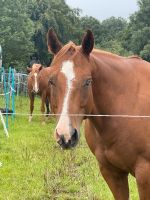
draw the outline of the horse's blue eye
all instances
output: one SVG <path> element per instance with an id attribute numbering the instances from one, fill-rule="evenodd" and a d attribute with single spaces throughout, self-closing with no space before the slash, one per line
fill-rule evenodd
<path id="1" fill-rule="evenodd" d="M 91 84 L 92 80 L 91 78 L 86 80 L 85 81 L 83 85 L 84 86 L 89 86 Z"/>

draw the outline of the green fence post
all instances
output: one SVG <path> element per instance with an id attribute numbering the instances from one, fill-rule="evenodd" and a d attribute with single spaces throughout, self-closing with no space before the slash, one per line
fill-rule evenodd
<path id="1" fill-rule="evenodd" d="M 4 67 L 2 67 L 3 75 L 3 83 L 4 87 L 5 101 L 6 117 L 6 127 L 8 130 L 8 108 L 9 104 L 8 106 L 9 99 L 9 97 L 8 88 L 6 82 L 6 76 L 5 72 Z"/>
<path id="2" fill-rule="evenodd" d="M 12 95 L 12 112 L 13 110 L 12 118 L 14 121 L 15 113 L 15 77 L 14 70 L 12 67 L 11 71 L 12 79 L 11 85 Z"/>

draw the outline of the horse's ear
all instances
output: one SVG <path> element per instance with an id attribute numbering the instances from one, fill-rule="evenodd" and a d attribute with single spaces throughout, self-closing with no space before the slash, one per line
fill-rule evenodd
<path id="1" fill-rule="evenodd" d="M 55 33 L 52 28 L 50 28 L 47 34 L 47 42 L 48 50 L 50 53 L 57 54 L 60 50 L 62 48 L 62 44 L 61 43 L 58 39 L 57 35 Z"/>
<path id="2" fill-rule="evenodd" d="M 39 69 L 39 71 L 43 69 L 43 68 L 42 64 Z"/>
<path id="3" fill-rule="evenodd" d="M 87 31 L 83 38 L 82 43 L 82 51 L 85 55 L 89 55 L 93 49 L 94 45 L 94 38 L 93 34 L 91 30 L 87 30 Z"/>
<path id="4" fill-rule="evenodd" d="M 32 68 L 28 67 L 27 66 L 27 71 L 29 74 L 32 70 Z"/>

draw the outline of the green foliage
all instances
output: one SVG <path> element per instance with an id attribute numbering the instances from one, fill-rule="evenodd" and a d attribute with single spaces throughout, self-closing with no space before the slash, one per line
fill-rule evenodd
<path id="1" fill-rule="evenodd" d="M 145 45 L 143 49 L 140 53 L 140 56 L 146 60 L 150 61 L 150 44 L 146 44 L 148 45 Z"/>
<path id="2" fill-rule="evenodd" d="M 86 16 L 81 18 L 81 29 L 84 30 L 90 29 L 93 31 L 95 40 L 95 44 L 97 48 L 101 48 L 111 52 L 116 53 L 121 55 L 125 55 L 129 54 L 123 47 L 121 42 L 120 41 L 122 34 L 127 25 L 127 22 L 124 20 L 125 19 L 112 17 L 106 20 L 102 21 L 102 23 L 99 23 L 101 22 L 95 19 L 96 18 Z"/>
<path id="3" fill-rule="evenodd" d="M 81 9 L 72 9 L 66 4 L 65 0 L 13 0 L 15 1 L 7 0 L 1 0 L 0 11 L 1 14 L 0 19 L 0 43 L 3 49 L 3 63 L 6 67 L 11 63 L 15 64 L 16 69 L 24 69 L 25 70 L 31 56 L 36 55 L 43 65 L 49 65 L 53 57 L 48 52 L 46 42 L 46 35 L 49 28 L 53 27 L 62 43 L 65 43 L 71 40 L 78 44 L 81 44 L 82 36 L 87 29 L 91 29 L 94 34 L 96 47 L 122 55 L 137 54 L 149 61 L 149 53 L 148 53 L 150 41 L 150 0 L 138 0 L 139 10 L 133 14 L 128 22 L 124 19 L 120 18 L 111 17 L 101 22 L 93 17 L 87 16 L 81 17 Z"/>
<path id="4" fill-rule="evenodd" d="M 33 36 L 33 40 L 35 45 L 36 51 L 41 62 L 45 64 L 48 64 L 51 58 L 48 54 L 46 42 L 46 35 L 49 28 L 52 27 L 57 33 L 62 42 L 66 43 L 70 40 L 73 40 L 78 41 L 79 28 L 78 30 L 79 19 L 78 17 L 80 11 L 76 9 L 72 10 L 67 6 L 64 0 L 36 0 L 32 0 L 29 4 L 29 11 L 31 20 L 34 22 L 36 28 L 35 33 Z"/>
<path id="5" fill-rule="evenodd" d="M 150 39 L 150 27 L 144 27 L 143 29 L 135 31 L 131 38 L 131 42 L 130 45 L 133 52 L 137 54 L 141 52 L 140 51 L 144 49 L 145 45 L 147 45 L 148 39 L 150 42 L 149 37 Z"/>
<path id="6" fill-rule="evenodd" d="M 81 21 L 81 29 L 84 30 L 84 31 L 89 29 L 93 31 L 95 42 L 97 44 L 101 41 L 100 36 L 101 36 L 100 32 L 101 34 L 101 23 L 96 19 L 92 17 L 84 16 L 86 17 L 82 17 L 80 21 Z"/>
<path id="7" fill-rule="evenodd" d="M 102 22 L 102 29 L 101 31 L 103 35 L 105 41 L 106 40 L 112 40 L 116 39 L 119 40 L 119 38 L 127 24 L 127 23 L 124 19 L 120 18 L 111 17 L 107 19 Z"/>
<path id="8" fill-rule="evenodd" d="M 123 46 L 128 50 L 132 51 L 135 54 L 137 54 L 141 56 L 148 61 L 150 61 L 149 53 L 148 52 L 150 41 L 150 0 L 138 0 L 139 10 L 130 17 L 130 21 L 128 26 L 124 34 L 124 36 L 122 42 Z"/>
<path id="9" fill-rule="evenodd" d="M 113 39 L 115 40 L 112 39 L 112 40 L 102 42 L 100 45 L 96 45 L 97 48 L 106 50 L 107 51 L 112 52 L 119 55 L 128 56 L 132 54 L 132 52 L 128 51 L 127 50 L 123 48 L 122 43 L 116 39 L 117 40 Z"/>
<path id="10" fill-rule="evenodd" d="M 120 18 L 110 17 L 112 18 L 107 19 L 102 22 L 101 29 L 101 41 L 99 47 L 111 52 L 122 55 L 124 56 L 129 54 L 123 47 L 121 41 L 122 35 L 127 25 L 127 23 L 124 19 Z"/>
<path id="11" fill-rule="evenodd" d="M 23 67 L 23 66 L 31 53 L 33 52 L 34 48 L 34 46 L 31 40 L 31 38 L 34 32 L 34 27 L 33 23 L 29 17 L 26 12 L 26 6 L 23 1 L 19 0 L 12 1 L 8 0 L 4 0 L 6 1 L 1 1 L 0 12 L 1 17 L 0 18 L 0 44 L 2 45 L 3 51 L 3 59 L 4 65 L 8 65 L 7 66 L 11 63 L 13 63 L 18 66 Z"/>

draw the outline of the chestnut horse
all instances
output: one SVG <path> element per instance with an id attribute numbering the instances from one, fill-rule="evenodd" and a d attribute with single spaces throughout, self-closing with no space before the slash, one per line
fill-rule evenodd
<path id="1" fill-rule="evenodd" d="M 147 62 L 137 57 L 123 57 L 93 48 L 94 44 L 94 38 L 92 33 L 89 29 L 83 37 L 81 46 L 77 46 L 71 41 L 63 47 L 52 29 L 49 29 L 47 42 L 49 51 L 54 54 L 54 58 L 52 62 L 49 82 L 51 86 L 51 107 L 53 112 L 59 114 L 57 125 L 55 131 L 55 136 L 56 140 L 63 149 L 68 149 L 74 147 L 78 142 L 81 123 L 85 117 L 85 135 L 88 145 L 98 161 L 101 173 L 106 181 L 116 200 L 129 200 L 128 173 L 132 174 L 136 178 L 140 200 L 150 200 L 150 118 L 134 117 L 133 115 L 143 116 L 150 115 L 150 64 Z"/>
<path id="2" fill-rule="evenodd" d="M 49 105 L 50 97 L 50 88 L 48 85 L 48 79 L 47 72 L 47 68 L 43 68 L 41 64 L 33 64 L 31 68 L 28 67 L 27 70 L 29 73 L 30 71 L 27 82 L 29 98 L 30 98 L 30 112 L 29 121 L 30 123 L 32 119 L 32 115 L 34 108 L 34 99 L 36 94 L 41 96 L 41 110 L 42 114 L 44 114 L 45 110 L 45 103 L 46 105 L 47 112 L 45 113 L 48 114 L 50 113 Z M 45 119 L 44 115 L 42 115 L 42 123 L 46 122 L 45 121 Z"/>

